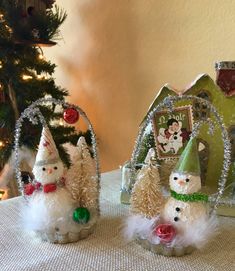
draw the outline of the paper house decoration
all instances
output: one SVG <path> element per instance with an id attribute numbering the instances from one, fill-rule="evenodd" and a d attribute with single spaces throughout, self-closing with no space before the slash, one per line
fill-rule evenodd
<path id="1" fill-rule="evenodd" d="M 235 114 L 232 113 L 235 107 L 235 94 L 228 96 L 215 82 L 210 76 L 206 74 L 199 75 L 183 92 L 177 91 L 167 84 L 161 89 L 155 98 L 148 111 L 147 114 L 158 104 L 163 101 L 165 97 L 184 94 L 187 95 L 194 95 L 210 101 L 215 107 L 221 116 L 222 116 L 230 137 L 232 146 L 232 165 L 228 179 L 227 186 L 230 186 L 234 178 L 233 174 L 234 174 L 233 170 L 235 159 Z M 208 132 L 208 127 L 204 126 L 201 130 L 199 136 L 199 141 L 203 147 L 200 156 L 200 162 L 202 166 L 202 173 L 204 177 L 203 185 L 208 189 L 209 187 L 209 194 L 216 190 L 217 182 L 221 174 L 223 157 L 223 146 L 220 131 L 216 128 L 213 137 Z M 209 117 L 210 113 L 207 107 L 196 102 L 192 103 L 194 123 L 202 119 Z M 187 105 L 184 101 L 178 104 L 178 106 L 182 106 Z"/>

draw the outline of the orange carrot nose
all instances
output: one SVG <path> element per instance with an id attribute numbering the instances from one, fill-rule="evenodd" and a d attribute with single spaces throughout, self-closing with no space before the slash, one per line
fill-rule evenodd
<path id="1" fill-rule="evenodd" d="M 186 183 L 182 180 L 180 180 L 179 179 L 178 184 L 182 186 L 183 185 Z"/>
<path id="2" fill-rule="evenodd" d="M 47 174 L 51 174 L 52 173 L 52 169 L 50 167 L 47 172 L 49 173 Z"/>

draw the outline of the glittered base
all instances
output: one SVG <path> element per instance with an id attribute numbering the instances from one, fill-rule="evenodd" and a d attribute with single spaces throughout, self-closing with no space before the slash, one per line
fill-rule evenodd
<path id="1" fill-rule="evenodd" d="M 143 239 L 137 236 L 136 237 L 135 239 L 138 244 L 139 244 L 144 248 L 154 253 L 161 255 L 168 256 L 168 257 L 175 256 L 180 257 L 178 256 L 183 256 L 189 254 L 191 254 L 195 249 L 195 248 L 191 246 L 185 247 L 168 247 L 162 244 L 154 244 L 150 243 L 147 239 Z"/>
<path id="2" fill-rule="evenodd" d="M 93 233 L 95 228 L 95 224 L 94 224 L 89 227 L 87 227 L 83 229 L 79 232 L 75 233 L 71 232 L 69 232 L 65 234 L 61 234 L 56 232 L 55 233 L 51 233 L 39 232 L 41 231 L 36 232 L 37 236 L 43 240 L 51 243 L 63 244 L 75 242 L 79 241 L 79 240 L 87 238 L 89 235 Z"/>

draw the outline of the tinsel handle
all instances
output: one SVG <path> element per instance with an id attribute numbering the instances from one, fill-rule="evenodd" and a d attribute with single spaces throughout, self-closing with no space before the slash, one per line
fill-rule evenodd
<path id="1" fill-rule="evenodd" d="M 27 108 L 22 112 L 19 118 L 16 123 L 15 130 L 14 152 L 15 158 L 15 173 L 18 186 L 18 190 L 24 195 L 24 185 L 21 174 L 19 158 L 19 145 L 20 147 L 19 141 L 21 133 L 21 128 L 25 119 L 29 119 L 34 126 L 40 122 L 44 128 L 47 126 L 46 121 L 38 107 L 43 104 L 47 104 L 51 103 L 55 105 L 59 105 L 65 108 L 72 107 L 76 109 L 83 118 L 87 124 L 89 130 L 91 131 L 92 147 L 93 152 L 96 165 L 96 170 L 98 185 L 99 187 L 100 181 L 100 167 L 98 155 L 98 152 L 96 136 L 92 125 L 89 119 L 86 114 L 79 106 L 75 105 L 53 98 L 41 98 L 34 102 Z"/>
<path id="2" fill-rule="evenodd" d="M 151 110 L 142 124 L 139 129 L 139 132 L 135 144 L 131 159 L 130 168 L 131 166 L 130 173 L 131 171 L 130 178 L 131 188 L 129 192 L 131 193 L 131 190 L 135 182 L 136 177 L 136 173 L 135 166 L 139 153 L 141 144 L 147 127 L 154 117 L 155 114 L 165 109 L 172 111 L 175 103 L 177 102 L 186 101 L 193 102 L 197 102 L 204 105 L 209 109 L 215 120 L 221 130 L 221 132 L 224 148 L 224 156 L 223 167 L 220 178 L 218 182 L 218 191 L 215 197 L 215 199 L 212 203 L 212 208 L 211 213 L 214 213 L 216 209 L 224 190 L 231 162 L 231 145 L 227 131 L 224 122 L 223 124 L 223 119 L 218 112 L 214 106 L 208 101 L 199 97 L 190 95 L 182 95 L 178 96 L 170 96 L 166 97 L 163 101 L 153 108 Z M 213 134 L 214 128 L 212 119 L 208 118 L 207 120 L 203 120 L 198 122 L 193 130 L 193 137 L 197 134 L 199 129 L 204 122 L 207 122 L 209 125 L 209 132 Z"/>
<path id="3" fill-rule="evenodd" d="M 209 119 L 204 119 L 199 121 L 195 123 L 194 123 L 191 135 L 191 137 L 197 137 L 199 133 L 201 126 L 205 124 L 206 123 L 208 124 L 209 128 L 209 134 L 212 135 L 214 134 L 215 126 L 214 128 L 214 123 L 211 119 L 207 118 Z"/>

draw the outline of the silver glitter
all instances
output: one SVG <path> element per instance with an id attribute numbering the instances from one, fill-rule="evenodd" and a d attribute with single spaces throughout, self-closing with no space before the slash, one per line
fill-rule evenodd
<path id="1" fill-rule="evenodd" d="M 214 129 L 215 123 L 209 118 L 205 120 L 201 120 L 195 123 L 194 122 L 194 127 L 193 127 L 191 136 L 194 137 L 198 136 L 198 135 L 200 131 L 201 126 L 205 124 L 208 124 L 209 128 L 208 132 L 209 132 L 210 135 L 213 135 L 214 133 Z"/>
<path id="2" fill-rule="evenodd" d="M 100 164 L 98 154 L 97 142 L 95 133 L 92 125 L 85 112 L 78 106 L 73 104 L 67 103 L 63 101 L 52 98 L 43 98 L 34 102 L 27 108 L 23 111 L 19 119 L 17 120 L 15 128 L 14 154 L 15 162 L 15 173 L 18 185 L 18 188 L 22 195 L 24 195 L 24 184 L 22 181 L 21 171 L 19 165 L 20 165 L 19 160 L 19 141 L 21 133 L 21 129 L 24 119 L 28 119 L 34 124 L 41 123 L 43 127 L 46 127 L 47 125 L 46 121 L 38 107 L 43 104 L 53 103 L 55 105 L 59 105 L 64 107 L 62 108 L 75 108 L 84 119 L 87 124 L 88 128 L 91 132 L 92 147 L 95 163 L 96 161 L 96 171 L 98 182 L 98 189 L 100 189 Z M 96 206 L 99 206 L 98 201 Z"/>
<path id="3" fill-rule="evenodd" d="M 152 120 L 155 114 L 165 109 L 172 111 L 176 102 L 182 101 L 197 102 L 206 105 L 212 114 L 213 116 L 213 120 L 209 118 L 205 120 L 200 121 L 195 124 L 192 133 L 193 137 L 197 135 L 200 128 L 202 124 L 207 123 L 209 126 L 209 133 L 213 135 L 214 129 L 214 122 L 220 128 L 221 132 L 222 139 L 224 146 L 224 154 L 223 169 L 220 177 L 218 183 L 218 192 L 214 195 L 211 213 L 214 213 L 217 207 L 220 202 L 221 195 L 223 194 L 231 162 L 231 145 L 226 127 L 223 122 L 223 118 L 219 114 L 216 109 L 211 103 L 204 99 L 191 95 L 182 95 L 180 96 L 170 96 L 166 97 L 163 101 L 153 108 L 148 114 L 145 120 L 142 124 L 139 130 L 132 155 L 130 165 L 130 182 L 131 184 L 129 192 L 130 194 L 136 178 L 136 174 L 135 166 L 139 153 L 144 134 L 147 127 Z"/>

